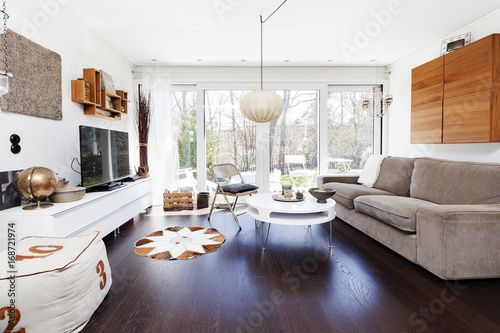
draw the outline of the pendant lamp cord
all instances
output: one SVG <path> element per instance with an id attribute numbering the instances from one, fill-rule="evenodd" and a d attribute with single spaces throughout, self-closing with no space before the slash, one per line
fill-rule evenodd
<path id="1" fill-rule="evenodd" d="M 263 90 L 263 24 L 262 15 L 260 15 L 260 26 L 261 34 L 260 39 L 261 43 L 260 48 L 260 73 L 261 71 L 260 76 L 261 80 L 260 81 L 260 89 Z"/>
<path id="2" fill-rule="evenodd" d="M 260 88 L 262 91 L 263 87 L 263 23 L 264 23 L 272 17 L 287 1 L 288 0 L 284 0 L 264 21 L 262 15 L 260 15 L 261 31 L 261 43 L 260 47 L 261 51 L 260 67 L 261 75 L 261 83 Z M 5 2 L 4 5 L 5 7 Z"/>
<path id="3" fill-rule="evenodd" d="M 4 48 L 4 59 L 5 71 L 5 75 L 8 75 L 8 64 L 7 51 L 8 53 L 7 44 L 7 20 L 9 16 L 6 11 L 6 0 L 4 0 L 3 3 L 3 8 L 0 12 L 3 13 L 3 24 L 4 36 L 3 40 Z"/>
<path id="4" fill-rule="evenodd" d="M 261 23 L 265 23 L 268 20 L 283 6 L 287 1 L 288 0 L 284 0 L 275 10 L 275 11 L 268 16 L 265 20 L 262 20 L 262 15 L 261 18 Z"/>

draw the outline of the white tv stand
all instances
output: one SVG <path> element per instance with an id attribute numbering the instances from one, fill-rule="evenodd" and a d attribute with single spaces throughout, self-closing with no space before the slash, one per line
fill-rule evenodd
<path id="1" fill-rule="evenodd" d="M 67 203 L 54 203 L 53 207 L 37 210 L 23 210 L 22 206 L 0 211 L 0 224 L 11 222 L 16 222 L 16 238 L 19 240 L 27 236 L 43 236 L 62 237 L 89 234 L 94 231 L 99 231 L 102 238 L 116 229 L 142 211 L 152 205 L 152 184 L 151 177 L 126 183 L 120 188 L 110 191 L 86 193 L 81 200 Z"/>

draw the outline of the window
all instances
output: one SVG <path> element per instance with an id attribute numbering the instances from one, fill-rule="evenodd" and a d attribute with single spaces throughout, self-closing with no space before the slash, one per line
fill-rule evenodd
<path id="1" fill-rule="evenodd" d="M 360 173 L 367 159 L 374 151 L 375 133 L 379 133 L 379 129 L 381 125 L 381 119 L 372 117 L 373 110 L 369 109 L 362 109 L 363 100 L 368 100 L 373 97 L 372 86 L 362 86 L 360 87 L 333 87 L 328 93 L 328 132 L 327 136 L 328 144 L 327 158 L 328 164 L 328 173 Z"/>
<path id="2" fill-rule="evenodd" d="M 173 138 L 176 142 L 179 161 L 175 176 L 176 188 L 196 188 L 197 184 L 196 170 L 197 164 L 197 145 L 196 112 L 196 93 L 192 91 L 170 91 L 170 106 L 172 121 Z"/>
<path id="3" fill-rule="evenodd" d="M 282 115 L 270 123 L 270 159 L 271 163 L 270 174 L 270 191 L 276 191 L 280 189 L 280 184 L 289 184 L 299 188 L 307 188 L 316 183 L 318 164 L 318 121 L 319 91 L 313 90 L 275 90 L 284 100 L 284 109 Z"/>
<path id="4" fill-rule="evenodd" d="M 210 168 L 213 164 L 230 163 L 236 165 L 246 183 L 255 183 L 259 179 L 269 179 L 269 185 L 257 184 L 271 191 L 279 191 L 282 184 L 290 184 L 296 188 L 304 190 L 315 186 L 321 165 L 321 173 L 360 173 L 367 158 L 375 151 L 380 153 L 380 142 L 381 118 L 372 118 L 372 110 L 362 109 L 363 100 L 372 98 L 372 86 L 353 86 L 349 87 L 331 86 L 314 86 L 304 89 L 289 87 L 274 90 L 284 99 L 284 113 L 277 119 L 268 124 L 269 138 L 261 138 L 256 141 L 257 125 L 243 117 L 239 109 L 240 101 L 250 91 L 244 87 L 233 89 L 210 87 L 198 90 L 203 94 L 203 113 L 199 119 L 198 131 L 204 131 L 204 150 L 205 168 L 198 167 L 198 172 L 204 172 L 204 190 L 211 190 L 215 188 Z M 263 159 L 265 163 L 262 170 L 256 170 L 257 158 L 256 144 L 269 140 L 269 155 Z M 320 125 L 320 119 L 325 119 L 326 124 Z M 323 90 L 326 94 L 320 99 Z M 324 100 L 324 105 L 319 104 Z"/>
<path id="5" fill-rule="evenodd" d="M 234 164 L 240 172 L 246 183 L 255 183 L 255 174 L 256 152 L 255 148 L 256 140 L 256 134 L 255 123 L 250 121 L 243 116 L 239 110 L 240 102 L 244 95 L 248 93 L 248 90 L 205 90 L 204 95 L 205 123 L 206 153 L 207 178 L 209 181 L 213 178 L 209 168 L 214 164 L 227 163 Z"/>

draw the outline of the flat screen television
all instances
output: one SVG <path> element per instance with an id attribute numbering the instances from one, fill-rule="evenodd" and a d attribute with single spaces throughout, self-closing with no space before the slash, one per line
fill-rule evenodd
<path id="1" fill-rule="evenodd" d="M 112 182 L 128 177 L 130 175 L 129 154 L 128 133 L 117 131 L 86 126 L 81 125 L 79 130 L 80 140 L 81 182 L 82 186 L 89 187 L 106 184 Z"/>

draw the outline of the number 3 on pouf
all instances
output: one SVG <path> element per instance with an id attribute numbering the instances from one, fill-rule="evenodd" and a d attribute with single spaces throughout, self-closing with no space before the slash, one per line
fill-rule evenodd
<path id="1" fill-rule="evenodd" d="M 102 260 L 100 260 L 97 265 L 96 267 L 96 271 L 102 279 L 99 284 L 100 289 L 102 290 L 105 288 L 106 284 L 106 274 L 104 270 L 104 264 Z"/>
<path id="2" fill-rule="evenodd" d="M 13 330 L 20 320 L 21 316 L 21 315 L 20 311 L 16 308 L 14 308 L 14 318 L 13 320 L 9 320 L 9 323 L 7 327 L 4 331 L 4 333 L 26 333 L 25 328 L 21 328 L 20 330 L 14 332 Z M 8 315 L 12 308 L 8 307 L 4 307 L 0 309 L 0 320 L 3 320 L 7 318 L 11 318 Z M 7 313 L 7 316 L 4 314 Z"/>

